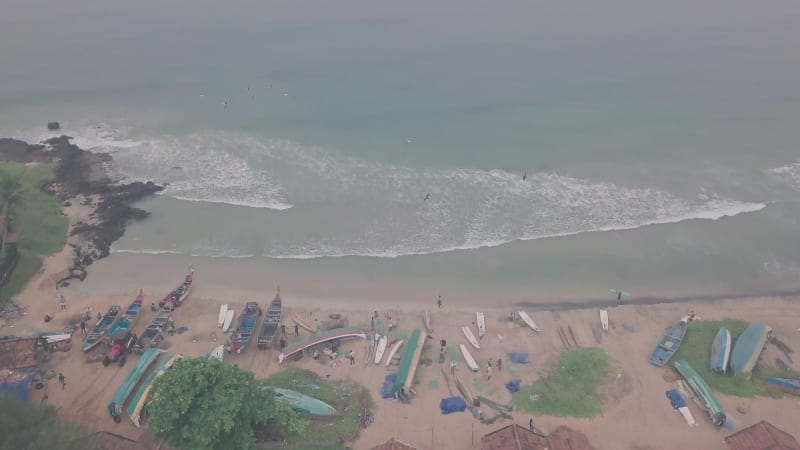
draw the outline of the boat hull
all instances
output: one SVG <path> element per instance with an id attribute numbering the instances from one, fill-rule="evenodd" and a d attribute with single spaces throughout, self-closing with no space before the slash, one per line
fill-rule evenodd
<path id="1" fill-rule="evenodd" d="M 360 328 L 351 327 L 347 328 L 342 328 L 321 332 L 310 336 L 300 341 L 294 343 L 287 347 L 279 354 L 278 359 L 280 363 L 312 347 L 317 346 L 335 340 L 342 340 L 356 338 L 366 339 L 366 334 Z"/>
<path id="2" fill-rule="evenodd" d="M 138 391 L 132 398 L 129 406 L 127 410 L 129 416 L 136 427 L 141 427 L 141 414 L 148 397 L 154 381 L 172 367 L 172 366 L 180 357 L 176 355 L 172 355 L 165 359 L 142 383 Z"/>
<path id="3" fill-rule="evenodd" d="M 86 352 L 99 345 L 108 334 L 108 332 L 113 325 L 121 318 L 121 308 L 115 304 L 108 310 L 82 344 L 82 350 Z"/>
<path id="4" fill-rule="evenodd" d="M 164 351 L 154 348 L 150 348 L 141 356 L 132 370 L 123 382 L 120 388 L 117 392 L 114 398 L 108 407 L 109 412 L 113 420 L 118 423 L 121 419 L 124 403 L 127 401 L 136 385 L 144 375 L 150 365 L 152 365 L 158 357 Z"/>
<path id="5" fill-rule="evenodd" d="M 730 364 L 731 372 L 735 375 L 744 375 L 749 377 L 767 341 L 771 328 L 762 324 L 752 324 L 745 329 L 737 339 L 730 356 Z"/>
<path id="6" fill-rule="evenodd" d="M 478 334 L 479 338 L 482 338 L 486 333 L 485 317 L 483 312 L 477 312 L 476 315 L 476 325 L 478 330 Z"/>
<path id="7" fill-rule="evenodd" d="M 686 330 L 688 326 L 688 321 L 683 318 L 670 327 L 652 352 L 650 359 L 650 363 L 657 367 L 663 367 L 672 357 L 679 348 L 685 336 Z"/>
<path id="8" fill-rule="evenodd" d="M 475 349 L 479 349 L 481 348 L 479 343 L 471 331 L 467 326 L 463 326 L 462 328 L 462 332 L 467 340 Z"/>
<path id="9" fill-rule="evenodd" d="M 244 351 L 252 339 L 257 325 L 257 321 L 260 311 L 257 303 L 253 302 L 248 302 L 243 313 L 240 318 L 238 326 L 232 337 L 232 349 L 235 354 L 239 354 Z"/>
<path id="10" fill-rule="evenodd" d="M 604 309 L 601 309 L 599 313 L 600 317 L 601 327 L 604 332 L 608 332 L 609 330 L 609 326 L 608 311 Z"/>
<path id="11" fill-rule="evenodd" d="M 380 364 L 380 363 L 387 347 L 388 339 L 386 335 L 380 337 L 378 341 L 374 359 L 374 364 Z"/>
<path id="12" fill-rule="evenodd" d="M 265 315 L 260 331 L 258 339 L 258 349 L 266 349 L 270 347 L 273 342 L 279 328 L 282 317 L 282 300 L 278 292 L 271 303 Z"/>
<path id="13" fill-rule="evenodd" d="M 275 392 L 276 400 L 290 405 L 292 409 L 301 414 L 320 417 L 329 417 L 337 414 L 337 410 L 330 405 L 320 400 L 293 390 L 277 388 L 270 388 Z"/>
<path id="14" fill-rule="evenodd" d="M 730 357 L 732 340 L 731 335 L 728 329 L 722 326 L 716 335 L 712 343 L 710 358 L 710 371 L 717 373 L 726 373 L 728 366 Z"/>
<path id="15" fill-rule="evenodd" d="M 390 349 L 386 359 L 385 366 L 388 367 L 391 363 L 392 360 L 397 352 L 404 342 L 402 339 L 398 341 L 393 345 L 392 345 Z"/>
<path id="16" fill-rule="evenodd" d="M 527 313 L 523 311 L 519 311 L 517 314 L 523 322 L 535 332 L 539 332 L 540 330 L 539 328 L 533 320 Z"/>
<path id="17" fill-rule="evenodd" d="M 469 351 L 467 347 L 463 344 L 459 344 L 459 347 L 465 362 L 471 371 L 476 372 L 480 369 L 477 363 Z"/>
<path id="18" fill-rule="evenodd" d="M 789 394 L 797 396 L 800 396 L 800 379 L 771 378 L 766 378 L 765 381 L 770 388 L 776 389 Z"/>

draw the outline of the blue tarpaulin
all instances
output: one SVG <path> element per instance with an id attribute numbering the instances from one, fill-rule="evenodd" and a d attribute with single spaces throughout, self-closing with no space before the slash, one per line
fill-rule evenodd
<path id="1" fill-rule="evenodd" d="M 674 389 L 666 391 L 666 395 L 669 399 L 673 408 L 676 409 L 683 407 L 686 407 L 686 403 L 678 391 Z"/>
<path id="2" fill-rule="evenodd" d="M 394 387 L 396 378 L 396 374 L 389 374 L 385 376 L 385 380 L 380 392 L 382 398 L 393 398 L 396 391 Z"/>
<path id="3" fill-rule="evenodd" d="M 465 400 L 461 397 L 449 397 L 441 400 L 440 404 L 440 408 L 443 414 L 449 414 L 455 412 L 463 412 L 467 407 Z"/>
<path id="4" fill-rule="evenodd" d="M 516 379 L 509 382 L 505 385 L 508 390 L 512 393 L 518 392 L 520 390 L 521 380 L 522 379 Z"/>
<path id="5" fill-rule="evenodd" d="M 526 364 L 530 362 L 528 353 L 515 353 L 513 352 L 508 354 L 512 363 L 521 364 Z"/>
<path id="6" fill-rule="evenodd" d="M 0 382 L 0 395 L 15 395 L 18 400 L 23 404 L 28 404 L 29 398 L 29 385 L 36 372 L 35 369 L 19 370 L 6 380 Z"/>

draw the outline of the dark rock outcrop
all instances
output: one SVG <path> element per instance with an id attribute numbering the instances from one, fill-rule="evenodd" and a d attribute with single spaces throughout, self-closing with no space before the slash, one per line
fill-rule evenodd
<path id="1" fill-rule="evenodd" d="M 47 126 L 49 131 L 50 129 L 51 131 L 55 130 L 59 130 L 60 129 L 60 125 L 59 122 L 55 121 L 52 122 L 48 122 Z"/>
<path id="2" fill-rule="evenodd" d="M 60 286 L 66 285 L 68 279 L 86 279 L 86 267 L 96 260 L 108 256 L 111 244 L 122 236 L 128 223 L 132 220 L 144 219 L 150 214 L 146 211 L 130 206 L 135 202 L 164 188 L 151 182 L 116 183 L 106 174 L 105 166 L 111 159 L 109 154 L 87 152 L 69 142 L 69 137 L 62 136 L 45 141 L 43 145 L 30 145 L 22 141 L 10 139 L 0 139 L 0 159 L 19 162 L 56 162 L 55 178 L 41 189 L 59 197 L 63 206 L 68 206 L 75 197 L 84 196 L 83 205 L 94 207 L 91 223 L 79 223 L 72 227 L 70 235 L 80 237 L 80 245 L 71 244 L 73 249 L 73 264 L 68 271 L 68 275 L 57 282 Z M 98 199 L 93 203 L 92 198 Z"/>

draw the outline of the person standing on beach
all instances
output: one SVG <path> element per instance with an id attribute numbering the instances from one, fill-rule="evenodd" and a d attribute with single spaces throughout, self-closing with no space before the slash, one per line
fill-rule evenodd
<path id="1" fill-rule="evenodd" d="M 81 333 L 85 336 L 87 333 L 87 327 L 86 320 L 82 320 L 80 324 Z"/>
<path id="2" fill-rule="evenodd" d="M 391 317 L 388 317 L 387 323 L 388 329 L 388 330 L 391 334 L 392 328 L 393 330 L 394 323 Z"/>
<path id="3" fill-rule="evenodd" d="M 348 357 L 350 361 L 350 365 L 355 365 L 355 355 L 354 350 L 351 349 L 348 353 Z"/>
<path id="4" fill-rule="evenodd" d="M 59 299 L 60 309 L 64 310 L 65 308 L 66 310 L 66 301 L 65 297 L 62 292 Z"/>
<path id="5" fill-rule="evenodd" d="M 498 357 L 497 364 L 498 371 L 502 371 L 502 359 Z"/>
<path id="6" fill-rule="evenodd" d="M 295 336 L 299 336 L 299 327 L 296 323 L 294 326 L 294 334 Z"/>
<path id="7" fill-rule="evenodd" d="M 532 418 L 530 418 L 529 423 L 529 430 L 532 434 L 534 431 L 534 423 Z"/>
<path id="8" fill-rule="evenodd" d="M 487 365 L 487 381 L 491 381 L 492 375 L 492 367 L 491 365 Z"/>
<path id="9" fill-rule="evenodd" d="M 58 379 L 59 382 L 62 386 L 62 390 L 65 390 L 66 378 L 63 374 L 64 373 L 59 372 Z"/>
<path id="10" fill-rule="evenodd" d="M 456 369 L 457 363 L 455 360 L 451 360 L 450 367 L 450 369 L 451 375 L 455 375 L 455 371 Z"/>
<path id="11" fill-rule="evenodd" d="M 441 309 L 443 308 L 442 300 L 442 296 L 440 294 L 438 297 L 438 308 Z"/>

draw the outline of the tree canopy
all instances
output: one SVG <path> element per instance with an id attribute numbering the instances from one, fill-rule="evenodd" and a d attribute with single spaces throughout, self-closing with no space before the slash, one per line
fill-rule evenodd
<path id="1" fill-rule="evenodd" d="M 219 361 L 193 358 L 185 358 L 175 363 L 172 368 L 154 382 L 151 398 L 148 408 L 149 416 L 148 420 L 150 432 L 172 445 L 186 450 L 203 449 L 254 449 L 256 444 L 253 428 L 256 424 L 282 430 L 287 436 L 303 432 L 308 424 L 287 405 L 276 400 L 273 391 L 265 388 L 252 374 L 235 366 L 223 364 Z"/>
<path id="2" fill-rule="evenodd" d="M 53 449 L 76 450 L 99 450 L 103 448 L 98 441 L 96 433 L 91 433 L 82 426 L 62 420 L 58 416 L 57 410 L 51 406 L 22 405 L 14 395 L 0 395 L 0 450 L 38 450 Z"/>

